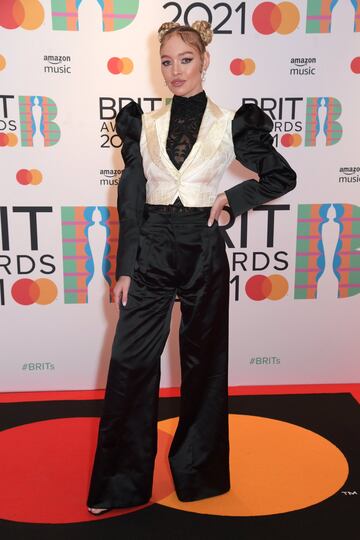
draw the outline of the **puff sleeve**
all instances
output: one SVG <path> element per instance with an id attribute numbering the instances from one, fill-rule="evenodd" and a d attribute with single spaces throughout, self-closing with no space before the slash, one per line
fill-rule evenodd
<path id="1" fill-rule="evenodd" d="M 236 159 L 248 168 L 258 173 L 259 181 L 252 179 L 246 180 L 225 191 L 233 214 L 237 216 L 257 206 L 283 195 L 293 189 L 296 184 L 296 173 L 285 159 L 273 146 L 273 138 L 270 133 L 273 128 L 272 119 L 255 104 L 248 103 L 241 106 L 236 112 L 232 122 L 232 134 Z"/>
<path id="2" fill-rule="evenodd" d="M 119 238 L 116 265 L 116 280 L 122 275 L 132 276 L 134 269 L 138 246 L 140 230 L 143 217 L 143 211 L 146 198 L 146 179 L 144 174 L 140 149 L 141 122 L 142 110 L 136 102 L 130 102 L 120 110 L 116 118 L 116 131 L 123 142 L 121 151 L 125 167 L 122 173 L 118 188 L 117 206 L 119 218 Z"/>

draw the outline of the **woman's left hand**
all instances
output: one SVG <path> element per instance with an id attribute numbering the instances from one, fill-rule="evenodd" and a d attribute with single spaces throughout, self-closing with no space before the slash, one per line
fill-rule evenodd
<path id="1" fill-rule="evenodd" d="M 227 197 L 225 193 L 221 193 L 219 194 L 218 194 L 212 206 L 208 222 L 208 227 L 212 226 L 214 220 L 218 220 L 221 213 L 224 207 L 229 204 Z"/>

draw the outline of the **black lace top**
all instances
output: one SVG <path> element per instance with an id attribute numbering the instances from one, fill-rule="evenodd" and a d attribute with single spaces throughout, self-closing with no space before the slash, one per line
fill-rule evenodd
<path id="1" fill-rule="evenodd" d="M 203 115 L 206 107 L 207 99 L 205 90 L 193 96 L 187 97 L 174 95 L 172 102 L 169 129 L 166 145 L 167 152 L 174 166 L 179 169 L 189 154 L 197 138 Z M 182 206 L 179 196 L 173 205 Z"/>

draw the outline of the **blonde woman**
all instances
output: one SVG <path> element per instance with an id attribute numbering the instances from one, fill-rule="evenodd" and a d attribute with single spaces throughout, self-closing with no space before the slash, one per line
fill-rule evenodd
<path id="1" fill-rule="evenodd" d="M 164 80 L 173 97 L 171 104 L 145 115 L 134 101 L 123 108 L 117 116 L 117 130 L 123 142 L 122 151 L 125 167 L 119 187 L 118 203 L 120 230 L 117 265 L 117 281 L 114 291 L 120 314 L 114 340 L 88 500 L 89 511 L 96 515 L 114 508 L 142 505 L 151 498 L 155 455 L 157 451 L 157 423 L 160 359 L 169 331 L 172 306 L 177 294 L 181 307 L 180 344 L 181 366 L 181 397 L 179 421 L 169 452 L 169 462 L 177 496 L 182 501 L 193 501 L 222 494 L 230 489 L 228 419 L 228 336 L 229 268 L 224 241 L 219 229 L 218 218 L 225 205 L 229 206 L 235 216 L 286 193 L 295 187 L 296 175 L 288 163 L 272 146 L 272 120 L 255 104 L 244 104 L 234 113 L 215 104 L 203 91 L 203 80 L 211 58 L 205 46 L 213 39 L 209 22 L 197 21 L 191 27 L 165 22 L 159 29 L 161 70 Z M 234 158 L 258 173 L 260 178 L 243 181 L 222 193 L 218 193 L 219 182 L 228 165 Z"/>

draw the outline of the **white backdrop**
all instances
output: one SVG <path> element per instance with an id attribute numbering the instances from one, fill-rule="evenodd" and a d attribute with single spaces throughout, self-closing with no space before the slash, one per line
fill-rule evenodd
<path id="1" fill-rule="evenodd" d="M 248 224 L 239 218 L 226 231 L 231 274 L 230 385 L 360 382 L 358 325 L 360 301 L 360 164 L 357 130 L 359 120 L 360 18 L 351 1 L 299 1 L 276 3 L 253 1 L 204 2 L 116 1 L 23 0 L 19 2 L 0 0 L 1 45 L 0 50 L 0 141 L 1 163 L 0 238 L 1 391 L 104 388 L 117 312 L 109 297 L 109 284 L 113 278 L 117 235 L 116 204 L 117 185 L 123 166 L 119 149 L 120 141 L 113 131 L 114 115 L 130 99 L 138 100 L 145 112 L 158 107 L 170 96 L 160 75 L 156 30 L 162 22 L 179 17 L 179 22 L 210 18 L 217 29 L 209 49 L 212 61 L 203 87 L 218 105 L 236 110 L 246 100 L 254 100 L 274 118 L 274 144 L 298 173 L 297 190 L 248 215 Z M 173 313 L 172 332 L 162 359 L 161 387 L 178 386 L 180 380 L 177 342 L 178 304 Z M 221 190 L 255 174 L 234 162 L 223 179 Z"/>

